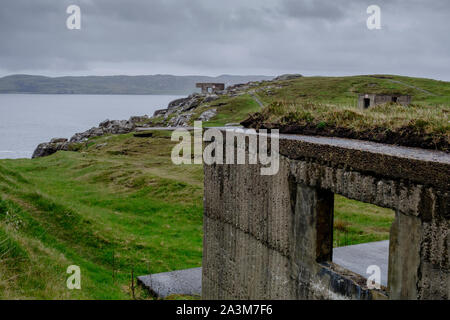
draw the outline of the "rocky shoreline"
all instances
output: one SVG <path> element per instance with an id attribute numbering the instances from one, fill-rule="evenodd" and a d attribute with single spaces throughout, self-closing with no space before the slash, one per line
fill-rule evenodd
<path id="1" fill-rule="evenodd" d="M 244 94 L 247 90 L 260 85 L 269 81 L 257 81 L 244 84 L 239 84 L 227 87 L 225 90 L 210 94 L 193 93 L 187 97 L 174 100 L 168 104 L 167 108 L 155 111 L 152 117 L 144 116 L 134 116 L 127 120 L 105 120 L 98 125 L 84 132 L 74 134 L 70 139 L 62 138 L 55 138 L 43 143 L 39 144 L 33 153 L 32 158 L 36 158 L 48 156 L 59 151 L 74 151 L 78 150 L 80 145 L 91 138 L 102 136 L 106 134 L 124 134 L 132 132 L 137 128 L 166 127 L 187 127 L 190 121 L 194 120 L 207 121 L 214 117 L 218 112 L 216 108 L 206 110 L 200 114 L 197 118 L 193 119 L 194 111 L 200 106 L 204 106 L 218 99 L 222 96 L 232 97 Z"/>
<path id="2" fill-rule="evenodd" d="M 107 134 L 123 134 L 131 132 L 138 126 L 139 123 L 150 118 L 147 116 L 135 116 L 127 120 L 105 120 L 100 123 L 98 127 L 94 127 L 84 132 L 73 135 L 70 139 L 62 138 L 54 138 L 47 142 L 39 144 L 33 153 L 32 158 L 48 156 L 60 150 L 67 151 L 73 151 L 77 149 L 77 145 L 85 142 L 89 139 Z"/>
<path id="3" fill-rule="evenodd" d="M 286 85 L 283 81 L 289 81 L 303 76 L 298 74 L 278 76 L 271 81 L 265 80 L 233 85 L 212 94 L 194 93 L 184 98 L 180 98 L 170 102 L 166 109 L 156 110 L 152 116 L 138 116 L 132 117 L 128 120 L 105 120 L 98 125 L 82 133 L 77 133 L 69 139 L 61 138 L 55 138 L 48 142 L 39 144 L 33 154 L 32 158 L 48 156 L 60 150 L 71 151 L 80 150 L 84 143 L 90 139 L 108 134 L 124 134 L 132 132 L 139 128 L 166 127 L 186 127 L 191 126 L 193 121 L 198 120 L 206 122 L 215 117 L 220 111 L 221 106 L 225 104 L 220 99 L 224 97 L 232 98 L 245 94 L 249 95 L 262 106 L 255 93 L 261 93 L 267 96 L 282 88 Z M 357 131 L 351 128 L 339 127 L 331 125 L 322 126 L 320 122 L 304 124 L 296 122 L 290 123 L 272 123 L 263 117 L 261 112 L 248 115 L 247 119 L 236 125 L 242 125 L 247 128 L 262 129 L 270 129 L 277 128 L 282 133 L 327 136 L 378 142 L 381 143 L 428 149 L 440 150 L 448 153 L 450 149 L 447 137 L 427 134 L 414 127 L 403 127 L 396 130 L 390 130 L 383 127 Z"/>

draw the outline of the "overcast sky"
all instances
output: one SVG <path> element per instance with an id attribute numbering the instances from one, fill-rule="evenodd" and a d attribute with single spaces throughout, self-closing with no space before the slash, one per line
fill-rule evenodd
<path id="1" fill-rule="evenodd" d="M 212 0 L 0 0 L 0 76 L 16 73 L 40 74 L 54 76 L 60 75 L 165 74 L 187 75 L 252 74 L 276 75 L 286 73 L 301 73 L 305 75 L 340 75 L 386 73 L 426 77 L 450 81 L 450 0 Z M 68 30 L 66 26 L 67 8 L 71 3 L 81 7 L 81 30 Z M 374 4 L 381 8 L 381 30 L 367 30 L 366 21 L 369 16 L 366 12 L 368 6 Z"/>

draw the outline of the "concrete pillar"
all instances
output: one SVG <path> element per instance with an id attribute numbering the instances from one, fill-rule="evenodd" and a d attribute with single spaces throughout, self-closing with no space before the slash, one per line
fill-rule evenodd
<path id="1" fill-rule="evenodd" d="M 406 215 L 397 211 L 394 223 L 391 228 L 390 237 L 389 260 L 388 276 L 389 294 L 389 299 L 418 299 L 418 294 L 417 288 L 418 284 L 418 278 L 420 270 L 420 259 L 421 229 L 421 221 L 418 217 Z"/>
<path id="2" fill-rule="evenodd" d="M 316 295 L 315 290 L 311 289 L 310 284 L 316 273 L 319 272 L 320 266 L 318 262 L 331 261 L 332 257 L 333 214 L 334 208 L 334 194 L 326 190 L 315 188 L 300 184 L 296 185 L 295 199 L 294 215 L 292 225 L 291 259 L 292 267 L 291 273 L 297 277 L 296 286 L 297 286 L 295 299 L 312 299 Z"/>
<path id="3" fill-rule="evenodd" d="M 294 251 L 294 259 L 299 259 L 299 261 L 308 261 L 312 263 L 323 261 L 331 261 L 332 255 L 333 216 L 334 206 L 334 194 L 329 191 L 298 184 L 297 187 L 295 213 L 293 227 Z"/>
<path id="4" fill-rule="evenodd" d="M 331 261 L 333 246 L 333 222 L 334 200 L 334 194 L 329 191 L 297 184 L 292 235 L 293 243 L 292 254 L 294 263 L 298 263 L 304 267 L 313 268 L 317 265 L 317 262 L 326 261 Z"/>

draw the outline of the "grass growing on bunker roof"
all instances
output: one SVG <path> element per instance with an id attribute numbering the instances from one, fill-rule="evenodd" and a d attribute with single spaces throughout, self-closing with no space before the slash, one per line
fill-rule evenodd
<path id="1" fill-rule="evenodd" d="M 408 106 L 392 103 L 384 104 L 372 107 L 364 110 L 351 106 L 341 106 L 337 105 L 316 103 L 288 104 L 281 102 L 276 102 L 263 109 L 261 114 L 266 122 L 285 124 L 316 124 L 320 126 L 331 126 L 349 128 L 359 131 L 377 127 L 393 130 L 408 126 L 418 131 L 430 134 L 450 134 L 449 116 L 450 112 L 450 107 L 442 105 L 438 106 L 429 106 L 413 104 Z"/>
<path id="2" fill-rule="evenodd" d="M 279 128 L 283 132 L 313 134 L 329 136 L 337 136 L 417 147 L 449 151 L 450 139 L 450 124 L 449 119 L 450 107 L 446 105 L 439 105 L 413 104 L 406 106 L 393 103 L 384 104 L 362 110 L 354 106 L 347 106 L 324 103 L 301 102 L 296 104 L 280 101 L 272 103 L 258 113 L 252 115 L 243 123 L 247 126 L 258 128 Z"/>

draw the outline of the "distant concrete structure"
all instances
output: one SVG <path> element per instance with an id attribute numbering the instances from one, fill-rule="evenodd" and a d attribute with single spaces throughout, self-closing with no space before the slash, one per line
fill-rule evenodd
<path id="1" fill-rule="evenodd" d="M 197 83 L 196 86 L 197 88 L 201 88 L 202 92 L 202 93 L 206 94 L 207 93 L 215 93 L 219 91 L 223 91 L 225 88 L 225 84 L 223 83 Z"/>
<path id="2" fill-rule="evenodd" d="M 368 94 L 360 94 L 358 98 L 358 107 L 362 109 L 366 109 L 377 105 L 391 102 L 396 103 L 403 105 L 409 105 L 411 102 L 411 96 L 407 95 L 399 95 L 377 94 L 372 94 L 366 93 Z"/>

